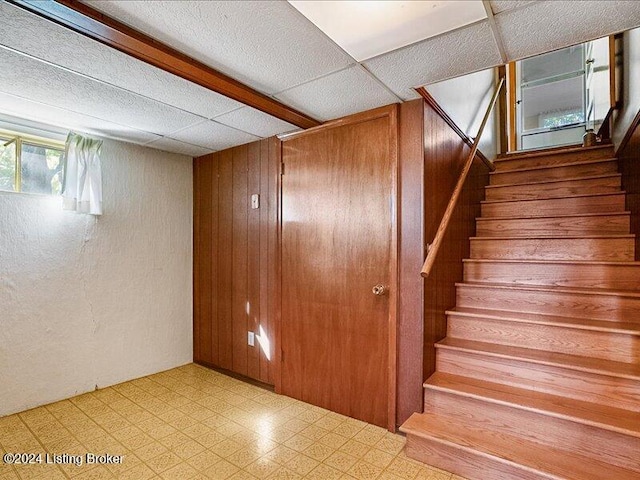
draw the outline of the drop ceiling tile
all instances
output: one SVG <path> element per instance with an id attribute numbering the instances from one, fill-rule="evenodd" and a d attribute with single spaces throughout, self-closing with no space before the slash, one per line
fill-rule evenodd
<path id="1" fill-rule="evenodd" d="M 76 74 L 0 47 L 0 91 L 30 99 L 39 102 L 91 116 L 136 129 L 163 135 L 201 121 L 200 117 L 129 92 Z"/>
<path id="2" fill-rule="evenodd" d="M 361 61 L 470 24 L 488 17 L 483 4 L 480 0 L 413 1 L 392 0 L 364 1 L 322 0 L 288 0 L 291 4 L 324 32 L 356 60 Z"/>
<path id="3" fill-rule="evenodd" d="M 143 144 L 162 137 L 157 135 L 110 122 L 97 118 L 42 103 L 29 100 L 21 97 L 0 92 L 0 112 L 22 118 L 54 126 L 85 133 L 139 144 Z"/>
<path id="4" fill-rule="evenodd" d="M 413 88 L 419 86 L 435 82 L 495 66 L 502 63 L 496 43 L 487 21 L 484 21 L 423 41 L 364 62 L 366 67 L 395 93 L 405 100 L 418 97 Z"/>
<path id="5" fill-rule="evenodd" d="M 508 10 L 511 10 L 522 7 L 528 4 L 533 2 L 533 0 L 491 0 L 490 2 L 492 13 L 493 11 L 494 15 Z"/>
<path id="6" fill-rule="evenodd" d="M 196 114 L 209 118 L 239 108 L 242 104 L 188 81 L 152 66 L 127 55 L 5 2 L 0 2 L 0 18 L 4 19 L 0 32 L 0 44 L 82 74 Z"/>
<path id="7" fill-rule="evenodd" d="M 111 1 L 88 1 L 91 6 L 163 42 L 256 89 L 269 94 L 282 90 L 343 68 L 352 63 L 352 59 L 310 22 L 285 1 Z"/>
<path id="8" fill-rule="evenodd" d="M 186 155 L 193 157 L 198 157 L 212 152 L 212 150 L 193 145 L 175 140 L 170 138 L 164 137 L 144 145 L 155 149 Z"/>
<path id="9" fill-rule="evenodd" d="M 509 60 L 516 60 L 598 38 L 640 25 L 640 1 L 613 1 L 597 2 L 573 0 L 569 1 L 553 0 L 555 1 L 534 2 L 523 8 L 506 12 L 495 17 L 498 30 L 502 38 Z"/>
<path id="10" fill-rule="evenodd" d="M 255 135 L 264 138 L 279 134 L 291 132 L 300 130 L 300 128 L 251 107 L 246 106 L 232 112 L 219 116 L 214 119 L 217 122 Z"/>
<path id="11" fill-rule="evenodd" d="M 213 121 L 208 120 L 175 132 L 169 135 L 170 138 L 188 143 L 212 150 L 216 151 L 255 141 L 261 138 Z"/>
<path id="12" fill-rule="evenodd" d="M 319 120 L 325 121 L 368 110 L 373 108 L 398 102 L 397 98 L 375 80 L 361 66 L 357 65 L 344 70 L 287 90 L 276 95 L 278 99 Z"/>

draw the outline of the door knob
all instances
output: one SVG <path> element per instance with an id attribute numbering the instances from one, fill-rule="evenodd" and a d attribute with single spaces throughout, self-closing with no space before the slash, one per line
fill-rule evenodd
<path id="1" fill-rule="evenodd" d="M 376 284 L 372 289 L 373 294 L 379 296 L 381 296 L 387 294 L 388 290 L 389 289 L 385 286 L 381 284 Z"/>

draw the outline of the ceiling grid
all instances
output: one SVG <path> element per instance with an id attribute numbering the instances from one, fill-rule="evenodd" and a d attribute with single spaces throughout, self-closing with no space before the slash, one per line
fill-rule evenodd
<path id="1" fill-rule="evenodd" d="M 604 36 L 640 25 L 640 1 L 599 1 L 596 13 L 592 1 L 469 0 L 485 14 L 461 14 L 457 21 L 444 20 L 421 33 L 429 37 L 408 40 L 377 55 L 352 53 L 354 44 L 341 46 L 287 1 L 127 1 L 83 2 L 122 22 L 165 43 L 268 96 L 322 121 L 417 97 L 413 88 L 485 69 L 510 61 Z M 300 129 L 291 124 L 150 65 L 0 0 L 0 103 L 0 112 L 71 128 L 194 156 L 271 136 Z M 445 2 L 421 2 L 437 11 Z"/>

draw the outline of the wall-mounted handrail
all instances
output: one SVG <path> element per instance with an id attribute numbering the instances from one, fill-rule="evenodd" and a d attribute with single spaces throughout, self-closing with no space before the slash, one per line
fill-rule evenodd
<path id="1" fill-rule="evenodd" d="M 433 241 L 428 247 L 427 256 L 421 272 L 422 277 L 428 277 L 435 261 L 441 244 L 447 230 L 454 211 L 476 154 L 482 134 L 505 81 L 502 77 L 493 95 L 472 146 L 471 150 L 462 170 L 437 231 Z"/>
<path id="2" fill-rule="evenodd" d="M 596 135 L 602 140 L 611 140 L 612 122 L 613 118 L 612 114 L 616 109 L 616 105 L 610 107 Z"/>

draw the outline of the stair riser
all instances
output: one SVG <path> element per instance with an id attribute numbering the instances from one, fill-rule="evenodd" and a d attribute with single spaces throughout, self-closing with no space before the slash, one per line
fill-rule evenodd
<path id="1" fill-rule="evenodd" d="M 564 153 L 557 153 L 546 156 L 534 157 L 527 158 L 527 157 L 515 158 L 504 160 L 500 159 L 495 162 L 496 170 L 500 172 L 528 168 L 540 167 L 545 166 L 550 167 L 567 164 L 581 162 L 589 160 L 606 159 L 613 157 L 613 148 L 599 149 L 587 151 Z"/>
<path id="2" fill-rule="evenodd" d="M 615 193 L 620 191 L 621 187 L 621 178 L 618 174 L 613 176 L 588 179 L 570 180 L 557 182 L 533 184 L 531 185 L 518 185 L 487 187 L 485 197 L 487 201 L 506 200 L 523 200 L 550 197 L 556 198 L 577 195 L 603 193 Z"/>
<path id="3" fill-rule="evenodd" d="M 473 353 L 457 350 L 438 348 L 436 358 L 436 371 L 464 376 L 520 388 L 535 388 L 536 391 L 635 411 L 640 411 L 640 381 L 631 379 L 608 376 L 594 373 L 548 365 L 543 365 L 517 359 L 497 357 L 480 353 Z"/>
<path id="4" fill-rule="evenodd" d="M 637 266 L 620 264 L 622 265 L 608 264 L 604 265 L 592 264 L 559 264 L 535 263 L 502 263 L 498 261 L 477 262 L 467 261 L 464 265 L 464 280 L 468 282 L 489 283 L 502 283 L 516 285 L 533 285 L 593 288 L 601 288 L 640 291 L 640 277 Z"/>
<path id="5" fill-rule="evenodd" d="M 564 217 L 538 218 L 494 219 L 481 218 L 476 221 L 476 236 L 481 237 L 498 237 L 502 236 L 517 237 L 526 237 L 550 235 L 560 236 L 565 235 L 603 235 L 616 234 L 621 235 L 630 233 L 630 215 L 623 215 L 582 216 Z"/>
<path id="6" fill-rule="evenodd" d="M 524 201 L 493 203 L 483 203 L 481 207 L 482 217 L 528 216 L 535 217 L 559 215 L 576 215 L 592 213 L 616 213 L 625 211 L 625 196 L 622 192 L 610 195 L 577 197 Z"/>
<path id="7" fill-rule="evenodd" d="M 505 464 L 489 457 L 440 442 L 409 434 L 407 435 L 405 452 L 408 457 L 459 475 L 470 480 L 549 480 L 557 477 L 531 472 L 513 465 Z"/>
<path id="8" fill-rule="evenodd" d="M 471 247 L 471 259 L 514 259 L 537 260 L 573 260 L 596 261 L 633 261 L 635 256 L 635 242 L 633 238 L 580 238 L 558 239 L 508 239 L 486 238 L 473 238 L 470 243 Z"/>
<path id="9" fill-rule="evenodd" d="M 631 363 L 640 361 L 640 336 L 628 334 L 579 329 L 563 326 L 541 325 L 528 323 L 463 316 L 449 313 L 447 324 L 447 333 L 449 337 L 526 348 L 597 358 L 614 361 Z"/>
<path id="10" fill-rule="evenodd" d="M 485 400 L 426 388 L 425 393 L 425 413 L 433 413 L 458 419 L 463 418 L 470 428 L 489 428 L 549 446 L 552 450 L 570 445 L 572 450 L 594 459 L 605 459 L 609 462 L 624 468 L 640 470 L 640 465 L 637 459 L 637 453 L 640 449 L 640 438 L 540 413 L 533 412 Z"/>
<path id="11" fill-rule="evenodd" d="M 508 172 L 497 171 L 491 173 L 490 180 L 490 185 L 503 185 L 534 182 L 540 182 L 570 178 L 575 178 L 611 174 L 618 173 L 618 167 L 617 160 L 610 160 L 601 162 L 583 165 L 560 166 L 542 169 Z"/>
<path id="12" fill-rule="evenodd" d="M 456 303 L 457 307 L 492 309 L 565 316 L 608 321 L 622 321 L 634 323 L 640 323 L 640 298 L 609 295 L 587 295 L 563 292 L 543 291 L 511 290 L 503 288 L 491 287 L 486 288 L 469 285 L 458 285 L 457 290 L 457 299 Z"/>

